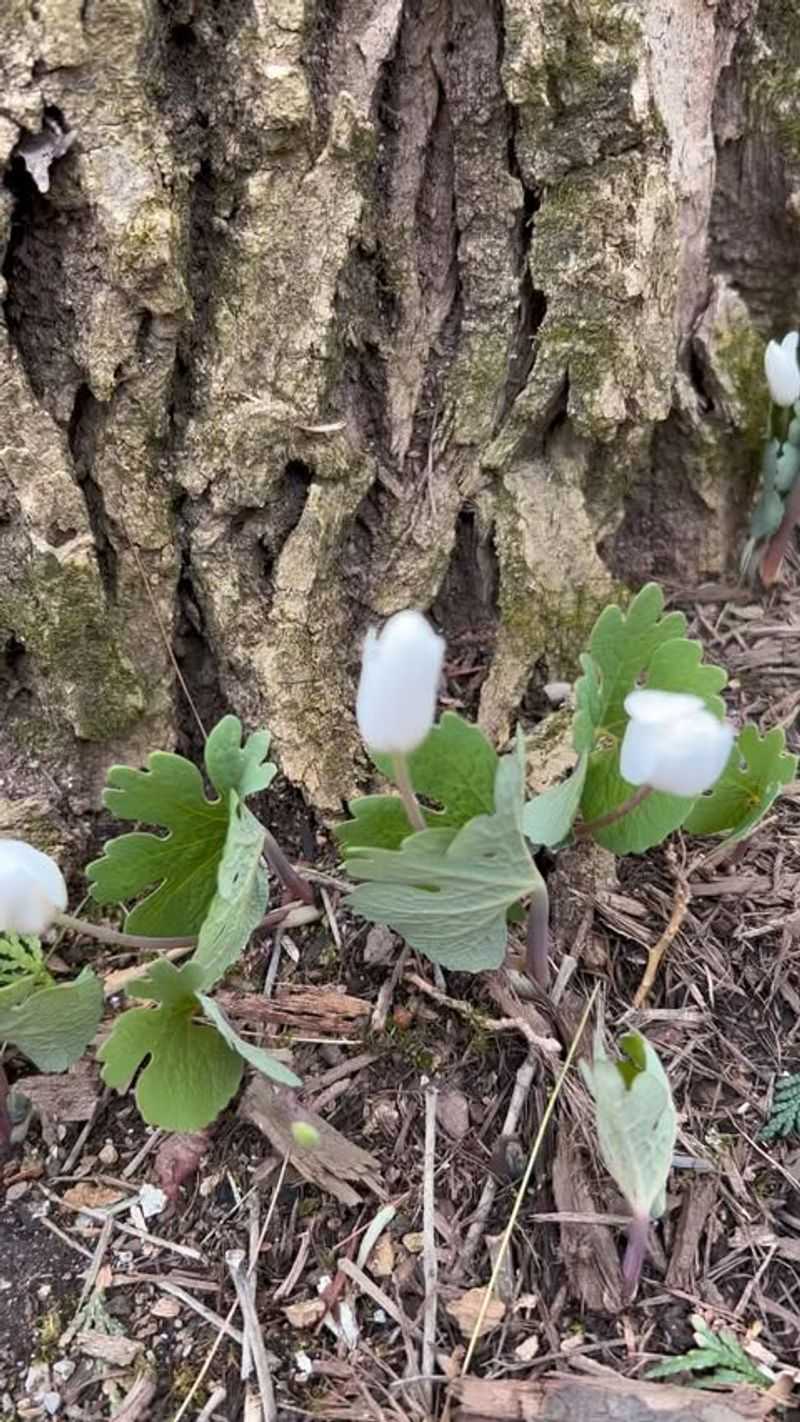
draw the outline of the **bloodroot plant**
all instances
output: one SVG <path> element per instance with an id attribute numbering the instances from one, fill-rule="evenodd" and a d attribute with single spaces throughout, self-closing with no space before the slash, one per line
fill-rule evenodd
<path id="1" fill-rule="evenodd" d="M 769 587 L 776 581 L 794 529 L 800 520 L 800 366 L 798 362 L 798 344 L 800 335 L 796 330 L 788 332 L 780 342 L 771 339 L 765 350 L 764 366 L 769 395 L 762 459 L 760 494 L 752 514 L 749 535 L 742 556 L 742 572 L 749 576 L 757 573 L 764 585 Z"/>
<path id="2" fill-rule="evenodd" d="M 783 730 L 734 729 L 725 719 L 723 669 L 705 664 L 680 612 L 665 613 L 661 589 L 648 584 L 626 608 L 606 607 L 592 633 L 575 689 L 574 766 L 566 779 L 531 799 L 526 790 L 526 741 L 521 729 L 500 755 L 480 728 L 448 710 L 436 722 L 436 702 L 445 644 L 419 611 L 403 610 L 366 638 L 356 712 L 361 734 L 377 771 L 396 787 L 351 801 L 349 819 L 334 830 L 352 888 L 346 902 L 362 918 L 391 926 L 403 940 L 443 968 L 476 973 L 503 964 L 512 923 L 527 921 L 526 967 L 543 995 L 549 983 L 548 894 L 535 855 L 588 835 L 618 855 L 644 852 L 678 829 L 735 840 L 749 833 L 795 774 L 796 758 L 785 751 Z M 124 931 L 70 917 L 64 879 L 56 862 L 20 841 L 0 841 L 0 1034 L 45 1070 L 62 1070 L 81 1055 L 95 1036 L 103 1011 L 103 983 L 88 967 L 72 982 L 53 982 L 39 941 L 51 928 L 154 956 L 126 993 L 136 1003 L 117 1014 L 98 1054 L 107 1086 L 134 1092 L 144 1120 L 169 1130 L 190 1131 L 204 1128 L 234 1097 L 246 1064 L 290 1090 L 302 1083 L 280 1059 L 238 1035 L 212 994 L 259 929 L 286 918 L 297 923 L 317 918 L 313 890 L 250 807 L 253 796 L 268 791 L 275 774 L 266 730 L 244 737 L 238 719 L 228 715 L 208 734 L 203 771 L 179 755 L 154 751 L 144 769 L 112 766 L 103 799 L 108 811 L 138 827 L 111 840 L 86 871 L 94 904 L 124 911 Z M 587 1078 L 594 1096 L 603 1157 L 634 1212 L 625 1274 L 632 1282 L 642 1264 L 650 1218 L 658 1214 L 674 1138 L 674 1110 L 665 1076 L 651 1047 L 633 1033 L 623 1041 L 624 1060 L 610 1063 L 598 1045 Z M 282 882 L 285 902 L 268 914 L 269 866 Z M 314 1148 L 301 1120 L 298 1145 Z M 181 967 L 166 954 L 190 954 Z"/>

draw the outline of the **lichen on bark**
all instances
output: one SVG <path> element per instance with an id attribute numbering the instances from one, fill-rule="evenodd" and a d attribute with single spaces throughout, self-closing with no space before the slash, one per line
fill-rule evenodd
<path id="1" fill-rule="evenodd" d="M 752 481 L 760 342 L 787 313 L 782 294 L 799 275 L 797 97 L 787 79 L 800 38 L 794 8 L 742 0 L 724 10 L 686 0 L 352 0 L 173 0 L 12 0 L 0 22 L 0 151 L 8 181 L 0 196 L 5 321 L 0 346 L 0 632 L 7 642 L 5 735 L 36 751 L 48 774 L 65 777 L 76 803 L 91 802 L 108 761 L 172 742 L 189 720 L 170 655 L 209 714 L 230 706 L 252 724 L 270 724 L 285 773 L 326 811 L 353 788 L 359 746 L 350 709 L 364 626 L 405 604 L 434 608 L 446 632 L 459 633 L 478 617 L 492 625 L 480 717 L 504 736 L 533 675 L 568 676 L 597 610 L 626 577 L 718 575 L 731 565 Z M 53 125 L 74 135 L 38 190 L 20 155 L 19 141 Z"/>

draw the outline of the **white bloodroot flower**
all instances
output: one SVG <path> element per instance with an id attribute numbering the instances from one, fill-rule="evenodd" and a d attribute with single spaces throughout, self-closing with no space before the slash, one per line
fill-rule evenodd
<path id="1" fill-rule="evenodd" d="M 445 650 L 445 640 L 436 634 L 424 616 L 417 611 L 406 610 L 392 615 L 379 635 L 371 628 L 365 640 L 356 709 L 361 737 L 371 750 L 396 755 L 406 755 L 418 747 L 433 727 L 437 694 Z"/>
<path id="2" fill-rule="evenodd" d="M 727 764 L 734 741 L 734 732 L 729 723 L 720 720 L 709 711 L 700 697 L 689 694 L 644 689 L 631 692 L 625 700 L 625 708 L 630 718 L 623 739 L 620 756 L 620 771 L 624 779 L 632 785 L 647 785 L 656 790 L 684 797 L 698 796 L 715 784 Z"/>
<path id="3" fill-rule="evenodd" d="M 766 376 L 772 400 L 777 406 L 788 407 L 794 404 L 800 397 L 800 366 L 798 366 L 798 344 L 800 333 L 795 330 L 788 333 L 779 344 L 776 340 L 770 340 L 765 351 L 764 363 Z"/>
<path id="4" fill-rule="evenodd" d="M 0 931 L 23 935 L 40 937 L 48 928 L 57 914 L 64 911 L 67 905 L 67 889 L 61 870 L 54 860 L 28 843 L 12 839 L 0 839 Z"/>

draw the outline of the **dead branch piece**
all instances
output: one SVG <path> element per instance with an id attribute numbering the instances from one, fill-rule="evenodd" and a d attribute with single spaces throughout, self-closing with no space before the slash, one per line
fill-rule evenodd
<path id="1" fill-rule="evenodd" d="M 554 1375 L 532 1382 L 523 1382 L 465 1377 L 454 1382 L 453 1393 L 461 1403 L 458 1415 L 462 1422 L 472 1419 L 516 1419 L 520 1422 L 560 1422 L 564 1417 L 573 1422 L 594 1422 L 598 1418 L 614 1418 L 618 1422 L 734 1422 L 766 1416 L 774 1404 L 751 1388 L 742 1387 L 727 1395 L 708 1394 L 663 1383 L 650 1383 L 618 1377 L 574 1377 Z"/>
<path id="2" fill-rule="evenodd" d="M 361 1203 L 361 1197 L 349 1182 L 364 1185 L 381 1199 L 386 1197 L 380 1182 L 380 1164 L 374 1157 L 350 1141 L 315 1112 L 301 1105 L 292 1091 L 272 1086 L 262 1077 L 255 1077 L 245 1092 L 239 1107 L 239 1114 L 264 1133 L 277 1155 L 288 1159 L 294 1169 L 307 1180 L 331 1194 L 343 1204 L 352 1207 Z M 302 1121 L 314 1127 L 319 1136 L 319 1143 L 312 1151 L 297 1145 L 292 1134 L 292 1124 Z"/>
<path id="3" fill-rule="evenodd" d="M 435 1369 L 435 1352 L 437 1317 L 437 1260 L 434 1230 L 435 1198 L 435 1148 L 437 1091 L 435 1087 L 428 1087 L 425 1094 L 425 1136 L 423 1170 L 423 1267 L 425 1291 L 423 1310 L 423 1337 L 421 1353 L 421 1374 L 426 1380 L 423 1384 L 424 1399 L 428 1416 L 432 1415 L 433 1399 L 433 1385 L 430 1379 Z"/>
<path id="4" fill-rule="evenodd" d="M 209 1422 L 213 1418 L 214 1414 L 222 1405 L 225 1401 L 227 1396 L 226 1389 L 222 1386 L 218 1386 L 211 1394 L 197 1418 L 197 1422 Z"/>
<path id="5" fill-rule="evenodd" d="M 315 1034 L 346 1032 L 371 1014 L 371 1004 L 361 999 L 324 987 L 282 985 L 272 999 L 266 999 L 259 993 L 220 992 L 217 997 L 220 1006 L 228 1016 L 278 1028 L 286 1027 Z"/>
<path id="6" fill-rule="evenodd" d="M 255 1302 L 254 1280 L 244 1267 L 244 1252 L 240 1250 L 231 1250 L 226 1252 L 225 1258 L 235 1289 L 243 1323 L 243 1330 L 254 1363 L 260 1391 L 263 1422 L 277 1422 L 277 1408 L 272 1380 L 261 1328 L 259 1322 Z M 242 1359 L 244 1372 L 245 1353 L 243 1348 Z"/>
<path id="7" fill-rule="evenodd" d="M 553 1189 L 557 1210 L 562 1217 L 560 1228 L 561 1254 L 571 1293 L 580 1300 L 585 1310 L 616 1312 L 621 1305 L 622 1282 L 617 1248 L 613 1232 L 606 1223 L 600 1224 L 573 1223 L 570 1217 L 596 1214 L 596 1205 L 583 1157 L 578 1145 L 577 1132 L 562 1120 L 557 1136 L 552 1176 Z"/>
<path id="8" fill-rule="evenodd" d="M 654 984 L 663 957 L 680 930 L 689 907 L 692 895 L 686 876 L 677 866 L 673 857 L 673 866 L 675 874 L 675 895 L 672 912 L 667 926 L 656 944 L 648 950 L 648 958 L 643 976 L 633 1000 L 633 1007 L 638 1010 L 643 1007 Z"/>
<path id="9" fill-rule="evenodd" d="M 150 1406 L 157 1390 L 157 1385 L 154 1379 L 143 1373 L 138 1376 L 123 1400 L 119 1408 L 112 1415 L 112 1422 L 137 1422 L 150 1416 Z"/>
<path id="10" fill-rule="evenodd" d="M 382 1033 L 385 1028 L 397 984 L 401 976 L 410 953 L 410 947 L 406 944 L 403 948 L 395 963 L 391 974 L 381 986 L 371 1019 L 371 1030 L 376 1033 Z"/>
<path id="11" fill-rule="evenodd" d="M 548 1056 L 561 1056 L 561 1045 L 555 1038 L 543 1036 L 536 1033 L 523 1016 L 515 1017 L 494 1018 L 480 1012 L 468 1003 L 450 997 L 415 973 L 410 972 L 405 974 L 405 981 L 421 991 L 442 1005 L 449 1008 L 473 1023 L 479 1018 L 481 1027 L 486 1031 L 493 1032 L 517 1031 L 528 1043 L 531 1049 L 537 1048 Z"/>

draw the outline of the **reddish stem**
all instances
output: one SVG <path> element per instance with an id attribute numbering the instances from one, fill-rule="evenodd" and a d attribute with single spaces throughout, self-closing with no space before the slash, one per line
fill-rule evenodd
<path id="1" fill-rule="evenodd" d="M 528 909 L 526 939 L 526 970 L 530 979 L 547 992 L 549 984 L 549 950 L 550 944 L 549 921 L 549 900 L 546 886 L 543 880 L 532 895 Z"/>
<path id="2" fill-rule="evenodd" d="M 648 795 L 652 793 L 652 787 L 648 785 L 641 785 L 631 796 L 609 812 L 592 820 L 575 826 L 574 831 L 576 837 L 585 837 L 600 829 L 605 828 L 617 822 L 643 802 Z"/>
<path id="3" fill-rule="evenodd" d="M 625 1303 L 632 1303 L 636 1296 L 643 1266 L 648 1250 L 650 1223 L 650 1216 L 633 1216 L 628 1229 L 627 1244 L 622 1269 Z"/>

